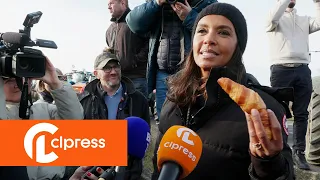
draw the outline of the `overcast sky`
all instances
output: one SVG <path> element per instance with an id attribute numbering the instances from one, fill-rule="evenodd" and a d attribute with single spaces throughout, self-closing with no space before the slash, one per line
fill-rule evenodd
<path id="1" fill-rule="evenodd" d="M 32 39 L 38 38 L 52 40 L 56 42 L 58 49 L 42 49 L 45 54 L 48 55 L 56 67 L 60 68 L 65 73 L 71 71 L 73 64 L 77 70 L 85 69 L 88 71 L 93 71 L 93 63 L 95 58 L 106 45 L 105 40 L 105 32 L 110 24 L 110 16 L 107 7 L 107 0 L 9 0 L 0 0 L 1 4 L 0 28 L 0 32 L 18 32 L 19 29 L 23 28 L 22 24 L 27 14 L 36 11 L 42 11 L 43 14 L 40 22 L 33 27 L 31 33 Z M 269 67 L 270 65 L 268 40 L 264 28 L 268 11 L 275 5 L 276 0 L 269 0 L 265 1 L 257 0 L 223 0 L 219 2 L 231 3 L 240 9 L 243 13 L 247 20 L 248 28 L 248 43 L 244 57 L 244 61 L 247 71 L 255 75 L 260 82 L 265 85 L 270 85 L 269 79 L 270 73 Z M 313 16 L 315 15 L 315 8 L 312 0 L 297 0 L 297 4 L 298 14 Z M 312 72 L 312 76 L 320 75 L 320 53 L 312 53 L 312 61 L 310 65 Z M 316 51 L 320 50 L 320 32 L 310 35 L 310 51 Z M 144 0 L 129 0 L 129 5 L 131 9 L 138 5 L 144 3 Z"/>

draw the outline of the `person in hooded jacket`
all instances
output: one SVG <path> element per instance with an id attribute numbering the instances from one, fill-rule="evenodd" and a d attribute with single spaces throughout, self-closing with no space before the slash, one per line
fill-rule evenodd
<path id="1" fill-rule="evenodd" d="M 0 179 L 3 180 L 10 180 L 14 179 L 25 180 L 29 180 L 29 179 L 26 166 L 1 166 L 0 169 Z M 3 86 L 4 86 L 2 77 L 1 79 L 0 77 L 0 120 L 8 119 L 6 112 L 6 108 L 4 92 Z"/>
<path id="2" fill-rule="evenodd" d="M 296 0 L 277 0 L 276 4 L 268 13 L 266 24 L 266 32 L 269 38 L 270 60 L 270 83 L 272 87 L 294 87 L 294 98 L 292 101 L 292 111 L 294 116 L 293 131 L 293 146 L 294 162 L 299 169 L 310 170 L 310 167 L 305 157 L 307 127 L 308 125 L 308 117 L 309 113 L 308 109 L 313 88 L 312 85 L 311 71 L 309 65 L 311 61 L 309 49 L 309 35 L 318 32 L 320 29 L 320 0 L 312 0 L 316 11 L 316 16 L 312 17 L 304 15 L 299 15 L 296 6 Z M 305 3 L 308 1 L 301 1 L 301 3 Z"/>
<path id="3" fill-rule="evenodd" d="M 121 66 L 119 61 L 113 53 L 106 48 L 96 59 L 94 65 L 94 74 L 97 78 L 89 83 L 84 90 L 79 96 L 80 101 L 84 109 L 84 119 L 96 119 L 107 120 L 124 119 L 131 116 L 139 117 L 146 121 L 150 126 L 149 108 L 147 99 L 142 93 L 136 90 L 131 80 L 121 74 Z M 131 157 L 129 160 L 127 168 L 126 179 L 135 180 L 140 178 L 142 171 L 142 160 Z"/>
<path id="4" fill-rule="evenodd" d="M 168 76 L 176 73 L 180 67 L 190 50 L 191 34 L 192 28 L 197 15 L 202 9 L 210 4 L 217 2 L 217 0 L 148 0 L 147 2 L 134 8 L 134 9 L 127 14 L 126 18 L 127 24 L 131 31 L 141 36 L 146 34 L 150 36 L 149 45 L 147 72 L 147 94 L 150 94 L 156 88 L 156 111 L 160 122 L 161 120 L 161 111 L 166 95 L 168 89 L 165 80 Z"/>
<path id="5" fill-rule="evenodd" d="M 171 126 L 180 125 L 190 128 L 198 134 L 202 141 L 202 154 L 196 167 L 185 179 L 190 180 L 241 180 L 290 180 L 294 179 L 293 163 L 291 150 L 287 143 L 286 127 L 281 125 L 285 120 L 285 109 L 280 102 L 264 91 L 254 88 L 247 83 L 247 74 L 242 60 L 242 56 L 245 50 L 247 41 L 247 27 L 245 18 L 237 8 L 227 3 L 215 3 L 203 9 L 198 15 L 193 28 L 192 39 L 192 50 L 183 67 L 177 74 L 169 77 L 168 82 L 169 91 L 161 113 L 161 120 L 159 126 L 159 136 L 157 140 L 153 159 L 154 167 L 153 180 L 158 179 L 159 175 L 157 164 L 157 151 L 163 135 Z M 251 119 L 222 89 L 216 81 L 222 77 L 226 77 L 256 91 L 266 104 L 272 131 L 274 138 L 269 141 L 262 125 L 259 112 L 253 108 L 251 112 Z"/>
<path id="6" fill-rule="evenodd" d="M 38 103 L 32 104 L 29 111 L 30 113 L 28 119 L 37 120 L 35 119 L 44 120 L 67 119 L 72 119 L 76 120 L 83 119 L 83 109 L 78 99 L 76 94 L 73 90 L 71 85 L 62 83 L 59 79 L 56 72 L 55 68 L 48 58 L 46 61 L 46 68 L 45 75 L 37 79 L 42 81 L 47 84 L 50 89 L 52 96 L 55 101 L 55 105 L 47 103 Z M 0 107 L 5 109 L 1 109 L 1 119 L 10 119 L 14 120 L 21 119 L 19 116 L 19 109 L 21 97 L 21 91 L 17 84 L 16 78 L 9 78 L 1 77 L 0 89 L 5 93 L 0 93 Z M 44 180 L 61 179 L 64 177 L 66 166 L 26 166 L 29 180 Z M 29 90 L 31 85 L 29 79 Z M 18 169 L 23 170 L 23 167 Z M 1 175 L 0 179 L 2 179 Z"/>

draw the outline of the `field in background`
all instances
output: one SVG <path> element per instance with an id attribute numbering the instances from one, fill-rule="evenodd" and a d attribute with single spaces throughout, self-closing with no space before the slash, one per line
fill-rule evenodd
<path id="1" fill-rule="evenodd" d="M 144 158 L 143 166 L 144 166 L 143 172 L 142 175 L 142 179 L 145 180 L 150 180 L 153 171 L 153 167 L 152 160 L 154 149 L 156 139 L 158 135 L 158 125 L 156 125 L 154 120 L 152 119 L 154 118 L 150 118 L 151 123 L 151 135 L 152 139 L 151 140 L 151 144 L 150 144 L 146 154 Z"/>

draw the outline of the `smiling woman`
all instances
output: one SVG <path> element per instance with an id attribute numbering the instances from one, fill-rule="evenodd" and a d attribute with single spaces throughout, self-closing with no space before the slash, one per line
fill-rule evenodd
<path id="1" fill-rule="evenodd" d="M 223 66 L 229 62 L 236 48 L 237 42 L 237 36 L 234 28 L 230 20 L 229 20 L 223 16 L 219 15 L 209 15 L 204 17 L 200 20 L 198 25 L 195 31 L 193 42 L 193 50 L 195 62 L 201 69 L 202 74 L 208 77 L 210 71 L 212 67 L 219 67 Z M 215 21 L 210 21 L 211 19 L 215 19 Z"/>
<path id="2" fill-rule="evenodd" d="M 241 179 L 245 180 L 256 179 L 293 179 L 293 170 L 291 150 L 286 141 L 287 137 L 283 137 L 284 131 L 281 127 L 280 123 L 285 115 L 285 110 L 275 99 L 259 89 L 250 86 L 245 68 L 241 58 L 246 48 L 247 40 L 247 27 L 245 18 L 237 8 L 229 4 L 223 3 L 215 3 L 203 9 L 198 15 L 193 28 L 192 37 L 192 49 L 182 69 L 176 74 L 171 76 L 168 81 L 169 91 L 161 112 L 162 121 L 159 125 L 159 134 L 154 154 L 154 163 L 155 169 L 153 179 L 159 178 L 159 172 L 156 166 L 158 147 L 164 133 L 173 125 L 183 125 L 198 133 L 203 143 L 202 154 L 196 167 L 185 180 L 202 179 Z M 226 77 L 239 84 L 246 86 L 259 94 L 268 108 L 268 120 L 271 125 L 271 130 L 275 138 L 269 140 L 261 122 L 261 113 L 251 107 L 251 116 L 247 116 L 243 111 L 222 89 L 216 81 L 222 77 Z M 233 89 L 235 94 L 240 94 L 239 90 Z M 227 85 L 227 89 L 232 87 Z"/>

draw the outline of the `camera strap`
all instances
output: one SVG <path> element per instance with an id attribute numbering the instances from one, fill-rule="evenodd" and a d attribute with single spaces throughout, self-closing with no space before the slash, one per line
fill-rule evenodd
<path id="1" fill-rule="evenodd" d="M 22 92 L 21 97 L 19 109 L 19 117 L 22 119 L 29 119 L 30 117 L 30 109 L 32 105 L 32 101 L 31 94 L 28 93 L 28 79 L 26 78 L 25 77 L 24 82 L 22 88 Z M 29 104 L 30 101 L 30 106 Z"/>

